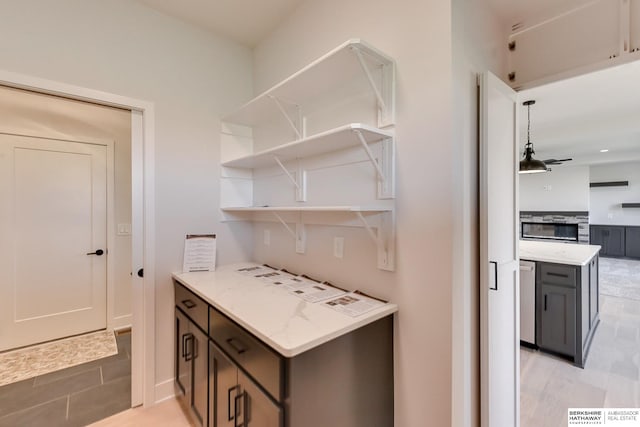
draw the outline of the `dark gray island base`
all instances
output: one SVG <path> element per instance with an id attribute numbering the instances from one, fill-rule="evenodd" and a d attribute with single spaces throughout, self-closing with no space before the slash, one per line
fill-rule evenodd
<path id="1" fill-rule="evenodd" d="M 576 366 L 583 368 L 586 360 L 591 343 L 599 322 L 599 281 L 598 276 L 599 258 L 597 253 L 584 265 L 573 265 L 536 261 L 536 346 L 541 350 L 572 359 Z"/>

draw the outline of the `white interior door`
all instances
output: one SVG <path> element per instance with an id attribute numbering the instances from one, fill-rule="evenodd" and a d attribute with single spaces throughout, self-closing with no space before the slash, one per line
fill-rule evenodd
<path id="1" fill-rule="evenodd" d="M 106 146 L 48 139 L 0 134 L 0 236 L 0 299 L 2 306 L 0 313 L 0 351 L 105 328 L 106 324 L 107 154 Z M 103 255 L 94 254 L 98 249 L 104 251 Z"/>
<path id="2" fill-rule="evenodd" d="M 516 92 L 489 72 L 483 74 L 480 86 L 480 235 L 481 363 L 481 425 L 485 427 L 506 427 L 519 426 L 519 274 L 517 226 L 518 222 L 517 186 L 518 182 L 517 117 L 517 107 Z"/>

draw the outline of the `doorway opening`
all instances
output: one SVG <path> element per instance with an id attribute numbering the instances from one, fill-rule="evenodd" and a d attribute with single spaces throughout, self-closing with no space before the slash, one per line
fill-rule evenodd
<path id="1" fill-rule="evenodd" d="M 131 406 L 150 405 L 155 402 L 155 356 L 154 269 L 154 204 L 154 106 L 149 102 L 85 88 L 0 70 L 0 85 L 80 101 L 86 101 L 93 104 L 130 110 L 131 118 L 131 241 L 131 263 L 130 290 L 132 294 L 131 323 L 133 327 L 131 337 Z"/>
<path id="2" fill-rule="evenodd" d="M 585 304 L 590 304 L 597 322 L 583 368 L 574 365 L 566 355 L 544 351 L 548 343 L 539 343 L 539 322 L 530 322 L 532 333 L 521 332 L 521 338 L 526 335 L 533 348 L 522 346 L 520 350 L 520 418 L 522 427 L 542 425 L 566 425 L 568 408 L 587 408 L 640 407 L 639 349 L 640 340 L 640 248 L 640 210 L 626 207 L 640 199 L 640 125 L 637 119 L 640 109 L 640 100 L 630 95 L 639 91 L 640 63 L 633 62 L 518 92 L 519 100 L 536 99 L 536 110 L 532 112 L 532 138 L 535 142 L 537 158 L 550 160 L 550 171 L 534 176 L 521 175 L 519 179 L 520 219 L 527 222 L 532 215 L 542 222 L 545 217 L 559 218 L 565 227 L 572 221 L 578 229 L 577 241 L 558 245 L 599 245 L 598 292 L 574 303 L 584 311 Z M 529 312 L 539 316 L 545 301 L 533 298 Z M 521 296 L 523 282 L 521 266 Z M 580 220 L 586 217 L 584 226 Z"/>

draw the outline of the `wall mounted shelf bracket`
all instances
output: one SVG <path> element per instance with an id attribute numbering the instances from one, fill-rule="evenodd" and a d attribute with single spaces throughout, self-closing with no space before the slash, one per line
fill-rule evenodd
<path id="1" fill-rule="evenodd" d="M 355 55 L 365 75 L 376 98 L 379 112 L 379 126 L 384 126 L 393 124 L 394 120 L 394 111 L 391 109 L 394 103 L 393 96 L 393 89 L 385 86 L 385 84 L 389 84 L 394 79 L 392 64 L 379 64 L 382 68 L 382 87 L 378 87 L 375 81 L 369 66 L 364 58 L 363 52 L 357 46 L 351 46 L 350 49 Z"/>
<path id="2" fill-rule="evenodd" d="M 306 250 L 306 229 L 304 224 L 302 221 L 302 214 L 300 213 L 299 219 L 296 223 L 295 231 L 291 228 L 277 212 L 272 212 L 274 216 L 275 216 L 288 232 L 295 240 L 296 246 L 296 253 L 304 254 Z"/>
<path id="3" fill-rule="evenodd" d="M 286 103 L 292 106 L 295 111 L 295 118 L 290 114 L 285 107 L 283 101 L 272 95 L 268 95 L 270 99 L 272 99 L 276 105 L 278 109 L 282 114 L 296 135 L 298 139 L 303 139 L 305 136 L 305 132 L 303 124 L 303 119 L 301 115 L 300 106 L 296 104 L 290 103 Z"/>
<path id="4" fill-rule="evenodd" d="M 276 162 L 296 188 L 295 200 L 299 202 L 305 202 L 306 200 L 307 175 L 306 171 L 299 167 L 296 173 L 297 179 L 288 170 L 276 155 L 273 155 L 273 157 Z"/>
<path id="5" fill-rule="evenodd" d="M 361 131 L 357 129 L 352 130 L 360 142 L 368 157 L 376 170 L 378 178 L 378 199 L 390 199 L 395 197 L 395 186 L 393 180 L 395 175 L 393 170 L 395 162 L 394 157 L 395 152 L 392 138 L 387 138 L 381 141 L 382 146 L 380 160 L 376 159 Z"/>
<path id="6" fill-rule="evenodd" d="M 361 212 L 355 212 L 363 224 L 368 234 L 376 245 L 378 254 L 377 259 L 377 267 L 382 270 L 395 271 L 395 215 L 394 211 L 388 211 L 379 213 L 381 220 L 376 232 Z"/>

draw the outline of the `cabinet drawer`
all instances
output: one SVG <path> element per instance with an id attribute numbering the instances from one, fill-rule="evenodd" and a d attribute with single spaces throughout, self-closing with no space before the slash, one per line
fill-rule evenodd
<path id="1" fill-rule="evenodd" d="M 174 281 L 175 295 L 175 305 L 183 311 L 195 323 L 204 331 L 208 331 L 208 304 L 196 295 L 180 284 Z"/>
<path id="2" fill-rule="evenodd" d="M 210 336 L 236 363 L 248 373 L 267 391 L 278 401 L 282 401 L 283 383 L 283 359 L 267 346 L 211 306 L 210 311 Z"/>
<path id="3" fill-rule="evenodd" d="M 543 263 L 539 263 L 540 278 L 543 283 L 571 287 L 576 287 L 576 269 L 572 267 L 564 265 Z"/>

